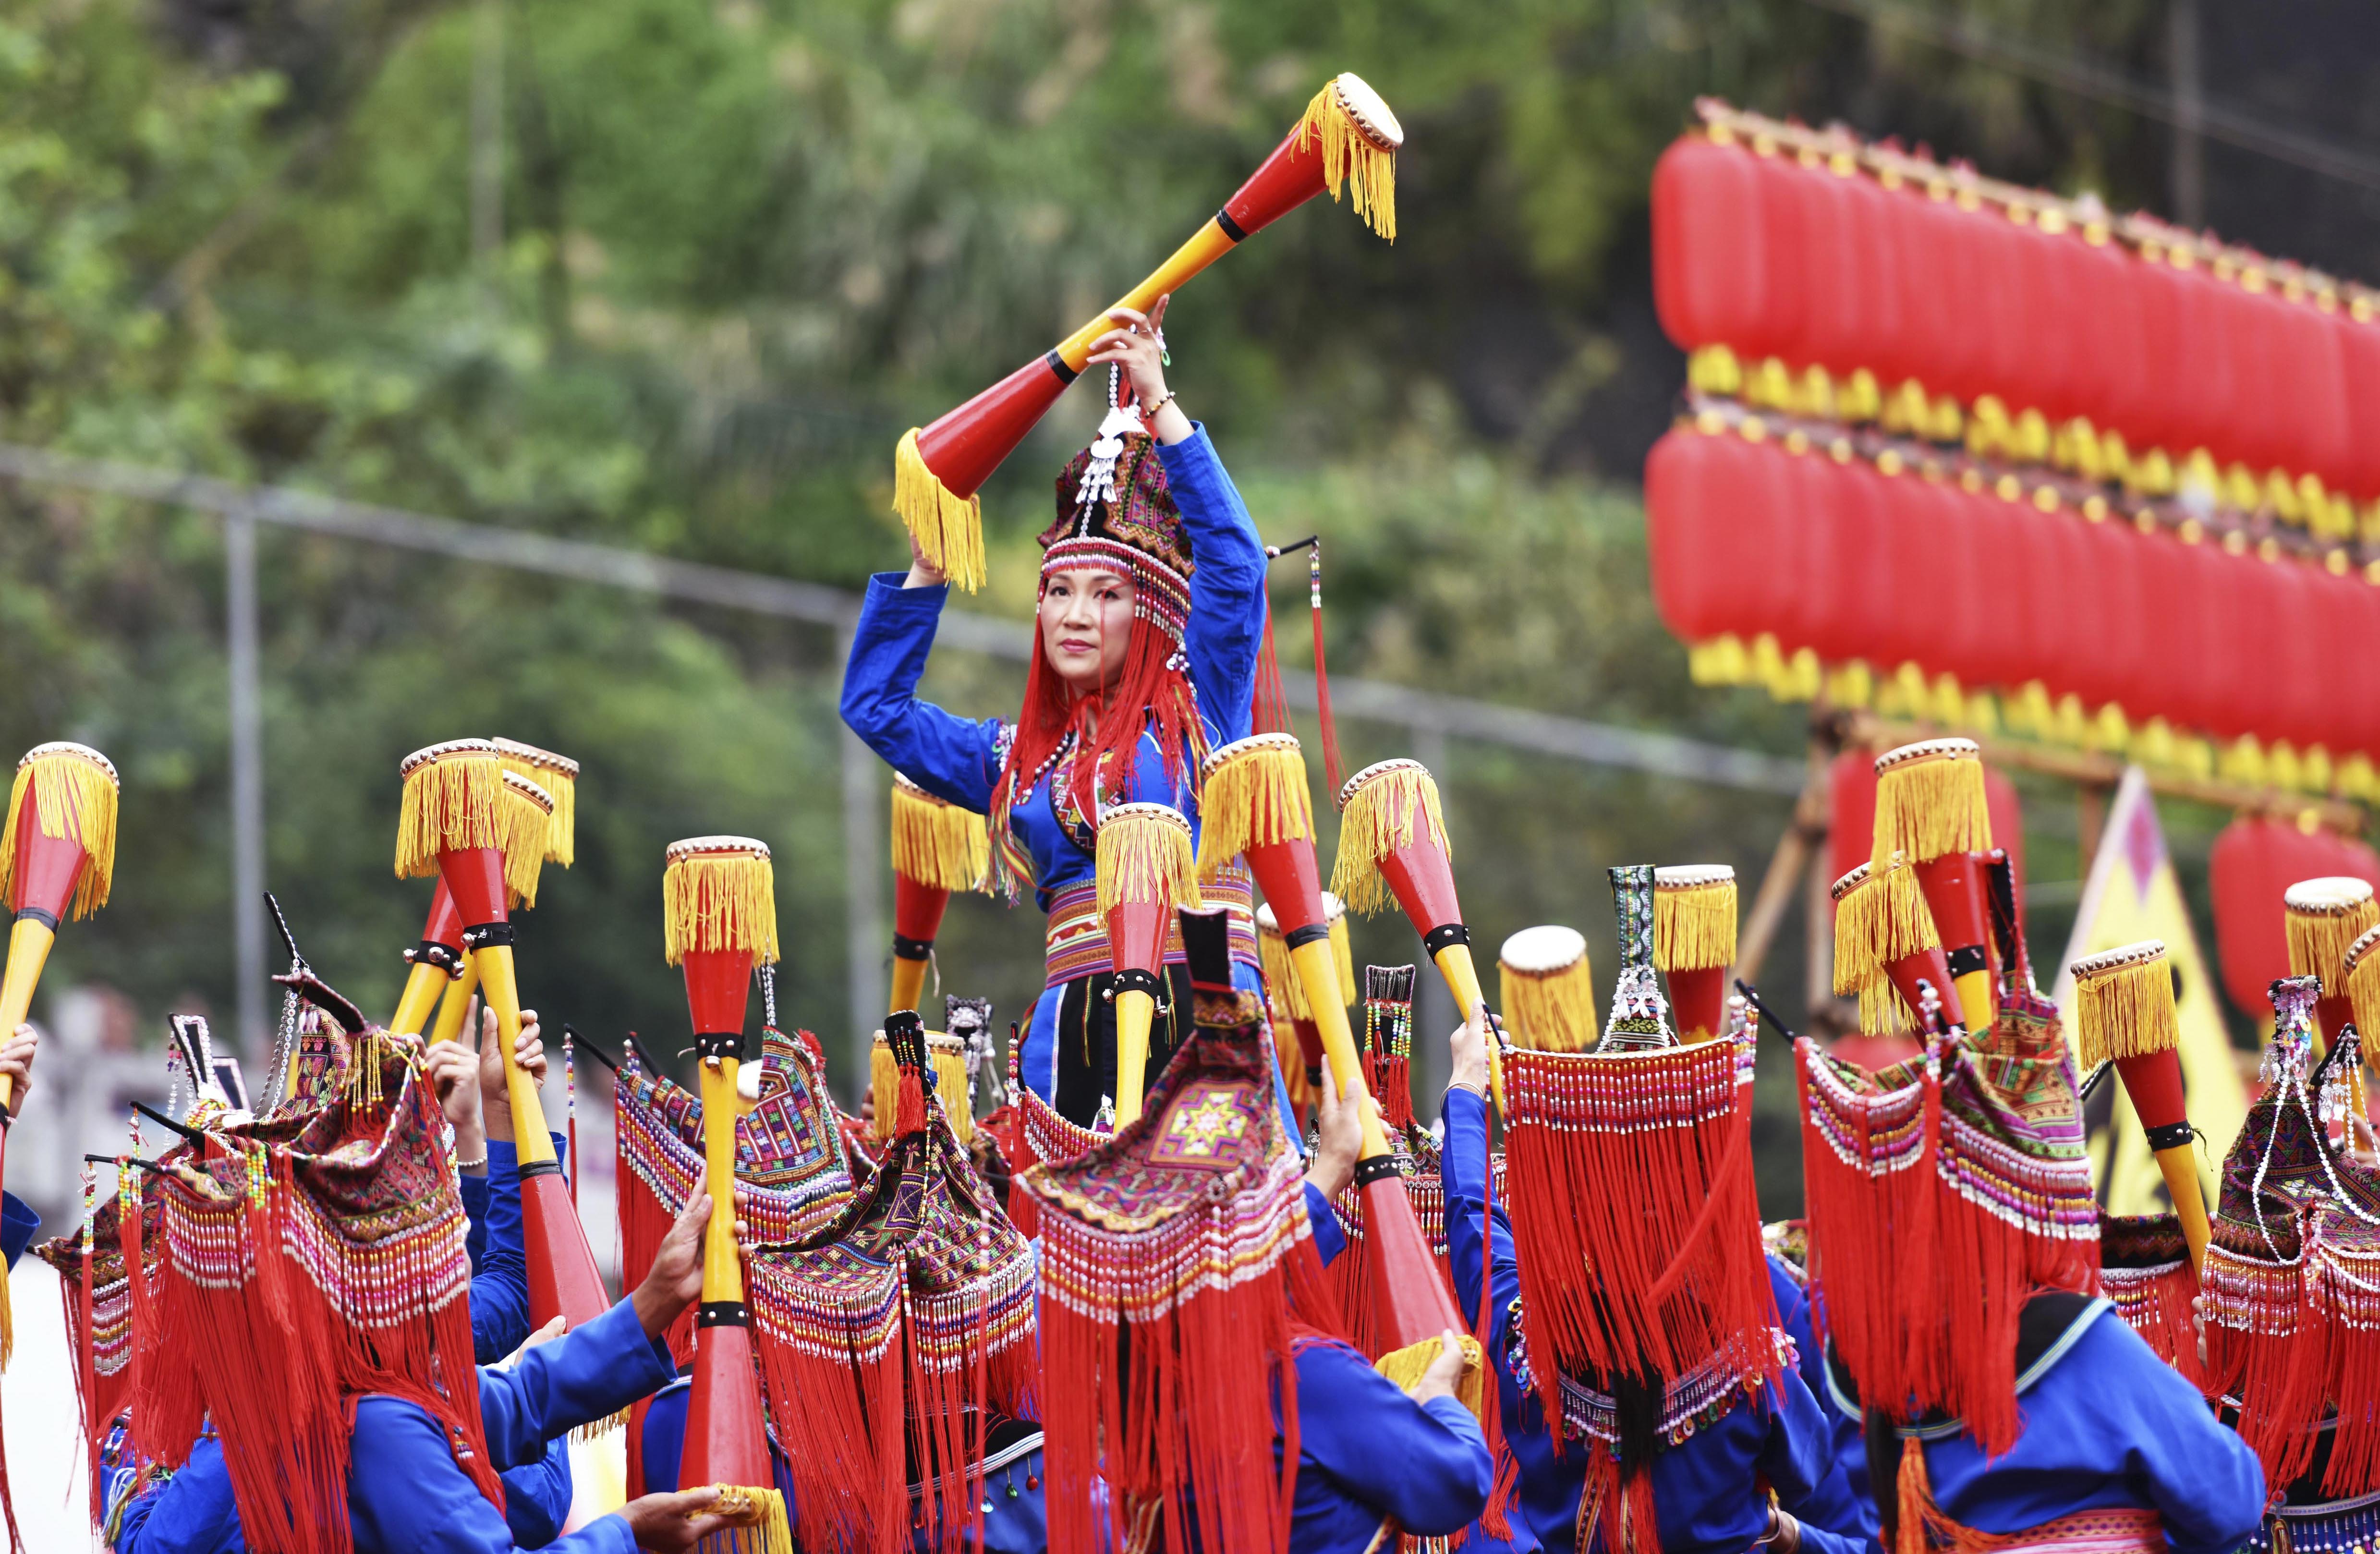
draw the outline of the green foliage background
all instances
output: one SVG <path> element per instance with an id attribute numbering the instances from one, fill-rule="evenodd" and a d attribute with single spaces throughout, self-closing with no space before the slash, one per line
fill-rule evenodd
<path id="1" fill-rule="evenodd" d="M 1325 203 L 1295 213 L 1198 281 L 1172 314 L 1176 387 L 1214 432 L 1268 534 L 1328 536 L 1334 668 L 1531 707 L 1798 753 L 1799 712 L 1693 689 L 1648 601 L 1634 475 L 1683 375 L 1650 321 L 1645 203 L 1650 164 L 1703 93 L 1933 141 L 2002 173 L 2155 202 L 2162 144 L 2140 120 L 2050 94 L 1792 0 L 714 0 L 0 1 L 0 440 L 325 492 L 852 587 L 905 553 L 887 508 L 893 440 L 1046 346 L 1187 235 L 1271 146 L 1332 71 L 1360 70 L 1406 124 L 1393 248 Z M 262 537 L 270 874 L 312 960 L 370 1008 L 391 1003 L 427 892 L 388 875 L 397 757 L 435 738 L 503 732 L 582 759 L 578 869 L 551 880 L 522 951 L 528 1000 L 597 1032 L 678 1030 L 683 1005 L 659 954 L 659 853 L 678 834 L 746 831 L 776 847 L 792 1016 L 847 1048 L 833 645 L 818 631 L 268 529 Z M 50 980 L 114 982 L 142 1007 L 231 1007 L 222 554 L 214 520 L 167 507 L 0 484 L 0 747 L 67 735 L 105 748 L 127 777 L 117 901 L 62 941 Z M 1608 863 L 1723 858 L 1753 883 L 1785 818 L 1785 802 L 1459 747 L 1442 773 L 1482 961 L 1511 929 L 1551 919 L 1585 928 L 1609 987 Z M 979 607 L 1023 616 L 1051 470 L 1088 432 L 1091 396 L 1074 395 L 986 492 L 996 580 Z M 945 971 L 1017 1014 L 1038 984 L 1038 917 L 962 903 L 944 939 Z M 1970 0 L 1961 12 L 2041 41 L 2153 63 L 2158 6 Z M 468 190 L 472 63 L 487 22 L 503 32 L 504 225 L 497 250 L 472 254 Z M 941 654 L 931 691 L 978 716 L 1014 707 L 1014 668 Z M 1763 1179 L 1777 1209 L 1798 1199 L 1781 1050 L 1764 1088 Z M 2065 795 L 2041 789 L 2034 878 L 2073 877 Z M 1797 919 L 1769 969 L 1784 1004 L 1801 1007 Z M 1402 752 L 1397 731 L 1350 726 L 1351 761 Z M 1409 931 L 1366 927 L 1359 954 L 1413 959 Z M 2215 818 L 2175 817 L 2186 864 Z"/>

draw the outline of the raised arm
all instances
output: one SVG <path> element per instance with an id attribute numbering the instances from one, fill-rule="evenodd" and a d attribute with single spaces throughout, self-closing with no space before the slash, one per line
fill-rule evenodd
<path id="1" fill-rule="evenodd" d="M 1089 363 L 1114 362 L 1123 368 L 1159 451 L 1171 492 L 1189 535 L 1196 567 L 1184 650 L 1208 736 L 1219 745 L 1248 735 L 1257 657 L 1262 641 L 1267 557 L 1251 517 L 1202 427 L 1187 419 L 1164 382 L 1162 328 L 1171 297 L 1160 297 L 1148 316 L 1120 307 L 1109 315 L 1119 326 L 1094 342 Z"/>
<path id="2" fill-rule="evenodd" d="M 987 812 L 1001 763 L 998 720 L 965 721 L 915 697 L 948 591 L 946 585 L 904 587 L 902 574 L 883 573 L 870 577 L 844 672 L 840 711 L 847 726 L 887 763 L 934 795 L 976 812 Z"/>
<path id="3" fill-rule="evenodd" d="M 1457 1298 L 1467 1317 L 1476 1320 L 1481 1289 L 1483 1225 L 1493 1224 L 1492 1321 L 1489 1334 L 1481 1336 L 1501 1354 L 1511 1307 L 1521 1293 L 1512 1228 L 1500 1208 L 1490 1210 L 1488 1204 L 1488 1162 L 1484 1091 L 1488 1078 L 1483 1019 L 1476 1017 L 1454 1033 L 1452 1075 L 1443 1106 L 1444 1139 L 1441 1150 L 1441 1180 L 1446 1200 L 1449 1262 Z"/>

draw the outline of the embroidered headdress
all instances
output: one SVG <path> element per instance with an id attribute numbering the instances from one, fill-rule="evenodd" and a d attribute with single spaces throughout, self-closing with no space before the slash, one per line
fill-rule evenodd
<path id="1" fill-rule="evenodd" d="M 1551 1428 L 1587 1444 L 1591 1456 L 1581 1521 L 1608 1549 L 1653 1547 L 1658 1540 L 1647 1467 L 1652 1455 L 1761 1390 L 1784 1368 L 1776 1308 L 1765 1265 L 1749 1137 L 1754 1051 L 1751 1030 L 1690 1047 L 1679 1045 L 1654 973 L 1654 869 L 1633 865 L 1609 870 L 1621 932 L 1620 977 L 1607 1036 L 1592 1053 L 1514 1050 L 1504 1054 L 1510 1206 L 1523 1294 L 1520 1330 L 1529 1378 Z"/>
<path id="2" fill-rule="evenodd" d="M 2203 1282 L 2208 1367 L 2214 1388 L 2239 1405 L 2239 1430 L 2264 1464 L 2268 1484 L 2288 1485 L 2312 1467 L 2325 1424 L 2332 1439 L 2322 1488 L 2333 1499 L 2380 1489 L 2380 1176 L 2338 1147 L 2328 1135 L 2333 1123 L 2351 1123 L 2348 1074 L 2361 1063 L 2360 1043 L 2350 1026 L 2318 1068 L 2311 1062 L 2312 1013 L 2322 986 L 2310 975 L 2272 983 L 2277 1028 L 2262 1062 L 2263 1091 L 2227 1156 Z"/>
<path id="3" fill-rule="evenodd" d="M 1030 660 L 1025 697 L 989 814 L 996 876 L 1012 896 L 1031 879 L 1030 861 L 1009 830 L 1008 816 L 1029 790 L 1046 779 L 1060 784 L 1052 799 L 1082 832 L 1096 832 L 1104 801 L 1123 792 L 1123 771 L 1145 731 L 1154 737 L 1168 778 L 1190 785 L 1208 750 L 1184 650 L 1196 561 L 1155 441 L 1143 430 L 1135 407 L 1112 406 L 1097 439 L 1062 470 L 1056 485 L 1056 520 L 1042 535 L 1041 588 L 1061 572 L 1101 568 L 1130 577 L 1134 590 L 1133 618 L 1122 673 L 1096 698 L 1074 698 L 1038 645 Z"/>
<path id="4" fill-rule="evenodd" d="M 1042 1395 L 1063 1402 L 1047 1418 L 1050 1548 L 1147 1548 L 1160 1529 L 1166 1548 L 1227 1548 L 1242 1554 L 1285 1554 L 1296 1451 L 1274 1453 L 1275 1397 L 1285 1439 L 1295 1439 L 1296 1391 L 1291 1358 L 1292 1299 L 1307 1314 L 1329 1309 L 1304 1208 L 1301 1161 L 1282 1134 L 1262 1007 L 1254 995 L 1222 989 L 1197 993 L 1199 1024 L 1148 1093 L 1143 1115 L 1074 1159 L 1033 1166 L 1017 1179 L 1040 1218 Z"/>
<path id="5" fill-rule="evenodd" d="M 1002 1214 L 936 1099 L 921 1024 L 911 1011 L 888 1017 L 886 1033 L 906 1092 L 914 1087 L 921 1099 L 844 1213 L 820 1233 L 797 1242 L 750 1248 L 747 1296 L 769 1399 L 770 1422 L 793 1473 L 799 1546 L 888 1553 L 912 1545 L 912 1468 L 925 1479 L 915 1512 L 922 1547 L 955 1551 L 970 1536 L 979 1540 L 983 1439 L 992 1421 L 1029 1411 L 1035 1286 L 1032 1246 Z"/>
<path id="6" fill-rule="evenodd" d="M 419 1042 L 371 1032 L 351 1042 L 349 1085 L 319 1107 L 218 1129 L 151 1184 L 159 1196 L 164 1257 L 158 1281 L 156 1342 L 146 1343 L 131 1409 L 141 1452 L 168 1465 L 185 1461 L 203 1420 L 212 1419 L 249 1542 L 298 1554 L 346 1554 L 351 1545 L 346 1493 L 352 1417 L 345 1400 L 360 1391 L 393 1395 L 423 1408 L 457 1444 L 457 1463 L 497 1507 L 504 1496 L 485 1447 L 474 1375 L 465 1220 L 441 1113 L 419 1070 Z"/>

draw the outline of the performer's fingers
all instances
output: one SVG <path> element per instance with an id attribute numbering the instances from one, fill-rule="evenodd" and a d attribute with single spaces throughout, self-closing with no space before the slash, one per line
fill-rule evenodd
<path id="1" fill-rule="evenodd" d="M 1133 308 L 1120 305 L 1110 310 L 1106 317 L 1126 326 L 1149 326 L 1152 322 L 1151 316 Z M 1161 317 L 1162 302 L 1160 303 L 1159 310 Z"/>
<path id="2" fill-rule="evenodd" d="M 1160 332 L 1165 316 L 1170 304 L 1171 293 L 1166 293 L 1160 296 L 1149 311 L 1148 321 L 1152 333 Z"/>

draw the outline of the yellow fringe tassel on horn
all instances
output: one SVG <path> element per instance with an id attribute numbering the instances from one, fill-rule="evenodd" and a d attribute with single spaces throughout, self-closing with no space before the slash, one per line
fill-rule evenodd
<path id="1" fill-rule="evenodd" d="M 1442 1340 L 1435 1335 L 1418 1343 L 1387 1353 L 1375 1363 L 1376 1371 L 1409 1393 L 1442 1352 Z M 1463 1366 L 1453 1395 L 1486 1428 L 1484 1382 L 1481 1371 L 1485 1352 L 1476 1339 L 1463 1333 L 1457 1338 L 1463 1355 Z"/>
<path id="2" fill-rule="evenodd" d="M 1336 78 L 1312 98 L 1298 127 L 1299 146 L 1302 151 L 1311 135 L 1319 144 L 1327 185 L 1335 202 L 1340 200 L 1342 184 L 1346 187 L 1351 207 L 1380 237 L 1393 243 L 1397 232 L 1394 190 L 1394 150 L 1381 148 L 1355 123 L 1340 99 Z"/>
<path id="3" fill-rule="evenodd" d="M 1111 809 L 1099 822 L 1096 855 L 1097 908 L 1103 917 L 1118 904 L 1165 901 L 1175 908 L 1202 906 L 1187 821 L 1178 811 L 1159 804 L 1135 803 Z"/>
<path id="4" fill-rule="evenodd" d="M 905 431 L 897 446 L 893 506 L 928 563 L 943 573 L 950 582 L 969 592 L 980 590 L 988 576 L 978 497 L 960 498 L 950 492 L 925 463 L 917 446 L 917 430 Z"/>
<path id="5" fill-rule="evenodd" d="M 1516 1044 L 1534 1050 L 1573 1052 L 1592 1049 L 1599 1036 L 1590 960 L 1583 936 L 1559 924 L 1523 929 L 1507 939 L 1498 953 L 1500 1009 Z"/>
<path id="6" fill-rule="evenodd" d="M 4 832 L 0 832 L 0 892 L 14 892 L 17 841 L 24 799 L 30 788 L 35 797 L 35 820 L 42 836 L 77 841 L 88 856 L 67 907 L 68 920 L 80 920 L 106 904 L 112 888 L 119 804 L 119 782 L 113 767 L 101 753 L 80 745 L 59 742 L 34 747 L 20 761 L 14 777 Z"/>
<path id="7" fill-rule="evenodd" d="M 2362 933 L 2380 924 L 2380 903 L 2375 903 L 2371 886 L 2364 880 L 2348 876 L 2303 880 L 2290 886 L 2285 893 L 2285 923 L 2290 972 L 2293 977 L 2315 976 L 2321 978 L 2323 996 L 2336 996 L 2347 952 Z"/>
<path id="8" fill-rule="evenodd" d="M 926 1035 L 929 1064 L 935 1076 L 936 1093 L 958 1142 L 970 1146 L 973 1137 L 972 1096 L 966 1074 L 965 1041 L 945 1033 L 928 1031 Z M 870 1071 L 874 1137 L 880 1143 L 891 1140 L 897 1112 L 900 1078 L 899 1066 L 882 1032 L 878 1031 L 871 1046 Z"/>
<path id="9" fill-rule="evenodd" d="M 720 1484 L 712 1487 L 720 1492 L 715 1501 L 686 1513 L 689 1518 L 718 1514 L 730 1524 L 702 1539 L 697 1546 L 695 1554 L 796 1554 L 796 1547 L 782 1493 L 773 1487 L 755 1487 Z"/>
<path id="10" fill-rule="evenodd" d="M 580 765 L 575 760 L 535 747 L 500 737 L 494 740 L 502 769 L 535 782 L 552 799 L 552 811 L 545 859 L 569 869 L 575 862 L 575 791 Z"/>
<path id="11" fill-rule="evenodd" d="M 1953 852 L 1987 850 L 1993 845 L 1984 771 L 1977 745 L 1967 739 L 1940 739 L 1902 747 L 1878 758 L 1876 805 L 1871 862 L 1879 870 L 1897 852 L 1912 862 L 1925 862 Z"/>
<path id="12" fill-rule="evenodd" d="M 2358 1030 L 2380 1033 L 2380 929 L 2373 929 L 2359 936 L 2342 959 L 2345 986 Z"/>
<path id="13" fill-rule="evenodd" d="M 543 865 L 549 856 L 555 804 L 550 793 L 531 779 L 509 771 L 504 774 L 504 807 L 507 834 L 504 848 L 505 884 L 514 905 L 534 907 Z"/>
<path id="14" fill-rule="evenodd" d="M 1912 870 L 1897 861 L 1878 883 L 1867 863 L 1857 866 L 1831 887 L 1836 911 L 1833 991 L 1839 996 L 1857 996 L 1860 1030 L 1868 1035 L 1902 1035 L 1916 1029 L 1914 1016 L 1890 983 L 1887 965 L 1939 944 L 1939 938 Z"/>
<path id="15" fill-rule="evenodd" d="M 938 798 L 895 772 L 890 808 L 891 857 L 893 872 L 917 883 L 954 892 L 980 892 L 988 889 L 991 847 L 985 817 Z"/>
<path id="16" fill-rule="evenodd" d="M 1316 832 L 1307 773 L 1298 742 L 1292 735 L 1260 735 L 1229 746 L 1208 757 L 1202 774 L 1197 865 L 1201 880 L 1210 881 L 1248 846 L 1313 839 Z"/>
<path id="17" fill-rule="evenodd" d="M 423 759 L 405 774 L 395 866 L 398 879 L 431 877 L 438 872 L 438 855 L 443 849 L 501 848 L 507 843 L 509 821 L 504 809 L 502 768 L 492 748 L 484 746 Z"/>
<path id="18" fill-rule="evenodd" d="M 1451 856 L 1437 785 L 1431 774 L 1417 762 L 1397 761 L 1350 780 L 1343 796 L 1341 829 L 1330 888 L 1353 911 L 1370 917 L 1399 904 L 1379 868 L 1380 859 L 1412 844 L 1425 823 L 1428 837 Z"/>
<path id="19" fill-rule="evenodd" d="M 1269 995 L 1278 1013 L 1288 1019 L 1311 1020 L 1314 1016 L 1302 984 L 1289 958 L 1285 940 L 1268 904 L 1260 908 L 1257 925 L 1260 965 Z"/>
<path id="20" fill-rule="evenodd" d="M 2153 940 L 2131 944 L 2075 961 L 2069 967 L 2075 979 L 2078 1052 L 2082 1068 L 2090 1069 L 2113 1059 L 2137 1057 L 2175 1050 L 2180 1041 L 2171 977 L 2163 941 Z"/>
<path id="21" fill-rule="evenodd" d="M 775 963 L 779 953 L 772 868 L 765 849 L 748 842 L 731 850 L 702 850 L 701 842 L 726 843 L 742 839 L 710 838 L 674 848 L 663 875 L 666 964 L 677 966 L 687 951 L 750 950 L 759 964 Z"/>
<path id="22" fill-rule="evenodd" d="M 1732 869 L 1722 865 L 1657 868 L 1654 904 L 1654 957 L 1657 967 L 1665 972 L 1722 968 L 1732 965 L 1737 953 L 1738 892 Z"/>
<path id="23" fill-rule="evenodd" d="M 1347 916 L 1343 904 L 1326 892 L 1325 902 L 1331 945 L 1340 983 L 1341 1003 L 1353 1007 L 1358 996 L 1353 967 L 1352 942 Z"/>

